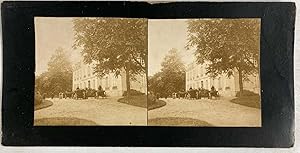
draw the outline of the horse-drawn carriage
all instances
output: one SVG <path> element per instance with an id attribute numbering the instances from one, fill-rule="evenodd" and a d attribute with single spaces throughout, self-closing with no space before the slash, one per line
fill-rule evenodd
<path id="1" fill-rule="evenodd" d="M 210 99 L 210 91 L 206 89 L 199 89 L 197 92 L 197 99 L 201 99 L 202 97 Z"/>
<path id="2" fill-rule="evenodd" d="M 205 98 L 212 99 L 212 97 L 215 97 L 217 100 L 220 96 L 218 92 L 219 91 L 214 90 L 214 89 L 210 91 L 211 90 L 203 89 L 204 88 L 200 89 L 192 89 L 192 88 L 187 91 L 182 91 L 175 93 L 172 94 L 172 97 L 175 98 L 175 97 L 178 98 L 194 99 L 198 99 Z"/>
<path id="3" fill-rule="evenodd" d="M 74 92 L 70 91 L 66 91 L 64 94 L 64 98 L 66 99 L 67 98 L 73 98 Z"/>
<path id="4" fill-rule="evenodd" d="M 104 90 L 87 89 L 81 89 L 77 88 L 74 92 L 73 97 L 75 99 L 88 99 L 89 97 L 98 98 L 101 96 L 103 98 L 107 97 Z"/>

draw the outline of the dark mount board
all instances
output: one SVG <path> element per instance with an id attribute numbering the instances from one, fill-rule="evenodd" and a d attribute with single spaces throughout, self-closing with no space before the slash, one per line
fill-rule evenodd
<path id="1" fill-rule="evenodd" d="M 156 4 L 151 4 L 144 2 L 3 2 L 1 6 L 2 16 L 3 56 L 3 86 L 2 109 L 2 144 L 13 146 L 31 146 L 35 145 L 42 146 L 160 146 L 219 147 L 291 147 L 294 143 L 294 99 L 293 58 L 295 7 L 295 3 L 234 3 L 180 2 Z M 120 17 L 162 19 L 189 18 L 247 18 L 252 17 L 261 18 L 261 45 L 260 56 L 262 112 L 262 127 L 258 128 L 186 127 L 155 127 L 105 126 L 77 127 L 69 126 L 33 127 L 35 53 L 34 16 L 55 17 Z"/>

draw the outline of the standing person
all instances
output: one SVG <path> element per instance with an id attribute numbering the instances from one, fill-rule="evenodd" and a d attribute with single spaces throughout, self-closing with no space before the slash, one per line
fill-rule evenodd
<path id="1" fill-rule="evenodd" d="M 97 96 L 101 96 L 103 99 L 104 95 L 104 91 L 101 85 L 98 86 L 98 90 L 97 94 L 98 92 Z"/>
<path id="2" fill-rule="evenodd" d="M 191 86 L 188 91 L 188 98 L 191 99 L 192 97 L 192 92 L 193 90 Z"/>
<path id="3" fill-rule="evenodd" d="M 214 86 L 211 87 L 210 96 L 212 100 L 212 97 L 215 93 L 216 91 Z"/>
<path id="4" fill-rule="evenodd" d="M 216 91 L 215 90 L 214 86 L 212 86 L 211 89 L 212 92 Z"/>

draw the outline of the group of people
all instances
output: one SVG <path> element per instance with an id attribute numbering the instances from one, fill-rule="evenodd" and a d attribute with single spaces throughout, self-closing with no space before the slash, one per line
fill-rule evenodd
<path id="1" fill-rule="evenodd" d="M 188 91 L 184 92 L 180 91 L 182 92 L 173 93 L 172 96 L 173 99 L 178 98 L 195 99 L 201 99 L 203 97 L 210 99 L 212 99 L 212 97 L 220 98 L 219 97 L 218 91 L 217 91 L 213 85 L 210 90 L 205 89 L 202 87 L 198 89 L 194 89 L 191 87 Z"/>
<path id="2" fill-rule="evenodd" d="M 87 99 L 89 97 L 99 98 L 101 96 L 102 98 L 106 97 L 106 96 L 105 92 L 101 86 L 100 87 L 99 85 L 98 90 L 93 89 L 89 88 L 81 89 L 78 87 L 77 88 L 74 92 L 73 97 L 75 99 Z"/>
<path id="3" fill-rule="evenodd" d="M 59 92 L 58 97 L 60 99 L 72 98 L 75 99 L 87 99 L 89 97 L 99 98 L 101 96 L 102 98 L 106 97 L 106 96 L 105 92 L 101 86 L 100 87 L 99 85 L 98 90 L 92 89 L 90 88 L 80 89 L 78 86 L 75 91 L 71 91 Z M 52 98 L 54 97 L 53 95 Z"/>

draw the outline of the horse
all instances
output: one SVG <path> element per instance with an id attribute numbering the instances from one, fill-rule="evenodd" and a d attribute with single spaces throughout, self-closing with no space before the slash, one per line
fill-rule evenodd
<path id="1" fill-rule="evenodd" d="M 218 94 L 218 91 L 210 91 L 210 98 L 208 99 L 212 99 L 212 97 L 216 97 L 214 98 L 218 99 L 220 98 L 219 92 Z"/>
<path id="2" fill-rule="evenodd" d="M 198 98 L 201 99 L 203 97 L 207 97 L 209 100 L 210 96 L 210 91 L 206 89 L 199 89 L 198 92 Z"/>
<path id="3" fill-rule="evenodd" d="M 97 90 L 96 92 L 96 96 L 94 97 L 99 98 L 100 95 L 102 98 L 106 98 L 107 96 L 104 90 Z"/>
<path id="4" fill-rule="evenodd" d="M 74 93 L 75 92 L 70 91 L 66 91 L 64 94 L 65 99 L 68 98 L 72 98 Z"/>
<path id="5" fill-rule="evenodd" d="M 197 90 L 193 89 L 190 89 L 188 92 L 190 100 L 191 99 L 196 99 L 196 96 Z"/>
<path id="6" fill-rule="evenodd" d="M 182 98 L 186 98 L 187 92 L 183 91 L 179 91 L 178 93 L 177 91 L 177 98 L 180 98 L 178 99 Z"/>
<path id="7" fill-rule="evenodd" d="M 79 98 L 83 99 L 86 99 L 87 98 L 86 93 L 87 92 L 83 89 L 77 89 L 75 92 L 75 96 L 74 94 L 75 99 L 81 99 Z"/>

